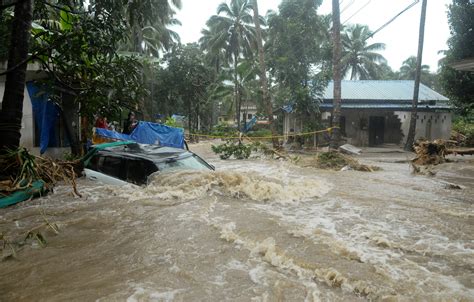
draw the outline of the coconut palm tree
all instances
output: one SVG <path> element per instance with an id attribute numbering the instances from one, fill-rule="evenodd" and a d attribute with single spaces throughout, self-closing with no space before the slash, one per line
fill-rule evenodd
<path id="1" fill-rule="evenodd" d="M 157 56 L 159 50 L 163 49 L 168 50 L 174 42 L 179 42 L 179 35 L 175 32 L 169 29 L 168 26 L 173 25 L 180 25 L 179 21 L 173 18 L 176 13 L 173 6 L 180 9 L 182 5 L 182 0 L 150 0 L 146 1 L 138 0 L 130 0 L 124 8 L 127 17 L 129 36 L 129 41 L 123 46 L 127 50 L 131 50 L 140 54 L 149 54 Z"/>
<path id="2" fill-rule="evenodd" d="M 416 72 L 417 60 L 416 56 L 411 56 L 403 62 L 402 67 L 401 65 L 399 77 L 402 80 L 414 80 Z M 421 76 L 422 78 L 428 75 L 429 75 L 429 68 L 431 68 L 427 65 L 421 65 Z"/>
<path id="3" fill-rule="evenodd" d="M 205 42 L 205 46 L 210 53 L 220 54 L 217 50 L 222 49 L 228 62 L 233 65 L 234 80 L 234 89 L 236 109 L 236 115 L 238 127 L 240 128 L 240 107 L 241 103 L 240 96 L 239 80 L 237 70 L 241 57 L 252 58 L 257 45 L 255 28 L 253 25 L 252 11 L 253 7 L 249 0 L 231 0 L 229 4 L 224 2 L 219 5 L 217 9 L 217 15 L 213 15 L 206 23 L 210 31 L 204 33 L 209 35 L 205 36 L 201 42 Z M 265 19 L 261 18 L 263 24 Z"/>
<path id="4" fill-rule="evenodd" d="M 386 59 L 376 51 L 385 49 L 385 44 L 381 43 L 375 43 L 368 45 L 367 40 L 370 36 L 371 33 L 368 27 L 364 25 L 357 24 L 347 27 L 342 35 L 342 43 L 343 47 L 342 58 L 342 73 L 344 77 L 350 73 L 350 80 L 360 79 L 363 80 L 376 78 L 379 65 L 377 63 L 386 63 Z"/>
<path id="5" fill-rule="evenodd" d="M 199 44 L 201 49 L 205 52 L 205 58 L 207 62 L 212 66 L 218 75 L 223 68 L 228 68 L 228 62 L 225 50 L 227 47 L 226 43 L 218 40 L 226 37 L 218 33 L 215 27 L 209 29 L 203 29 L 201 32 L 202 36 L 199 40 Z"/>

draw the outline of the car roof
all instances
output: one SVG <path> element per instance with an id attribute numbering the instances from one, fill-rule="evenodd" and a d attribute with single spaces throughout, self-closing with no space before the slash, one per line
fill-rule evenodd
<path id="1" fill-rule="evenodd" d="M 140 158 L 150 160 L 154 162 L 160 162 L 170 158 L 189 157 L 192 153 L 186 150 L 177 148 L 169 147 L 164 147 L 156 145 L 141 144 L 133 142 L 130 143 L 125 143 L 114 145 L 105 146 L 105 148 L 101 148 L 98 144 L 98 154 L 111 154 L 125 157 L 130 158 Z"/>

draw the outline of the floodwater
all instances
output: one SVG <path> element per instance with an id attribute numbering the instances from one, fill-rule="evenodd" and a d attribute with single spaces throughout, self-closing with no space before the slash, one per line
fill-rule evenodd
<path id="1" fill-rule="evenodd" d="M 29 230 L 41 232 L 48 244 L 43 248 L 38 240 L 29 239 L 20 247 L 15 243 L 16 258 L 7 257 L 11 251 L 8 246 L 2 250 L 4 259 L 0 264 L 0 301 L 111 301 L 354 301 L 365 300 L 388 301 L 474 301 L 474 161 L 468 157 L 461 161 L 438 166 L 436 176 L 412 176 L 409 164 L 396 162 L 407 158 L 407 153 L 365 153 L 362 162 L 383 167 L 382 171 L 372 173 L 352 171 L 328 171 L 299 167 L 287 161 L 261 159 L 221 161 L 209 151 L 209 144 L 190 146 L 217 167 L 217 172 L 185 173 L 164 175 L 145 188 L 101 186 L 82 180 L 78 183 L 83 198 L 72 197 L 70 187 L 58 186 L 55 194 L 0 211 L 0 230 L 9 242 L 20 242 Z M 57 233 L 43 224 L 46 220 L 60 229 Z M 453 189 L 450 183 L 460 185 L 462 189 Z"/>

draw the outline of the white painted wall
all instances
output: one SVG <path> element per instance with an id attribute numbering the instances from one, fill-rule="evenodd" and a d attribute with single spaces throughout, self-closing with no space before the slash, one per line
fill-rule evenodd
<path id="1" fill-rule="evenodd" d="M 425 138 L 430 140 L 439 139 L 449 139 L 450 137 L 452 125 L 452 113 L 444 112 L 418 112 L 418 119 L 416 124 L 415 139 L 421 138 Z M 401 124 L 401 128 L 404 135 L 403 144 L 406 142 L 406 138 L 408 134 L 410 121 L 411 117 L 411 112 L 407 111 L 398 111 L 394 113 L 400 118 Z"/>
<path id="2" fill-rule="evenodd" d="M 21 134 L 20 145 L 30 149 L 34 148 L 34 129 L 32 107 L 31 102 L 26 86 L 24 90 L 23 111 L 23 115 L 21 127 Z M 3 78 L 0 82 L 0 105 L 2 103 L 5 87 L 5 83 Z"/>

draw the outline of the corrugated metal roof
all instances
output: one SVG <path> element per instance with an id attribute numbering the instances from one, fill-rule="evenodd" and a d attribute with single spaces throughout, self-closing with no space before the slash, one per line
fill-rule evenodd
<path id="1" fill-rule="evenodd" d="M 345 80 L 341 82 L 341 92 L 343 100 L 413 100 L 414 81 L 410 80 L 391 80 L 387 81 L 377 80 L 363 80 L 351 81 Z M 419 101 L 448 101 L 449 99 L 426 86 L 420 83 Z M 326 88 L 322 99 L 333 99 L 333 82 L 331 81 Z"/>

